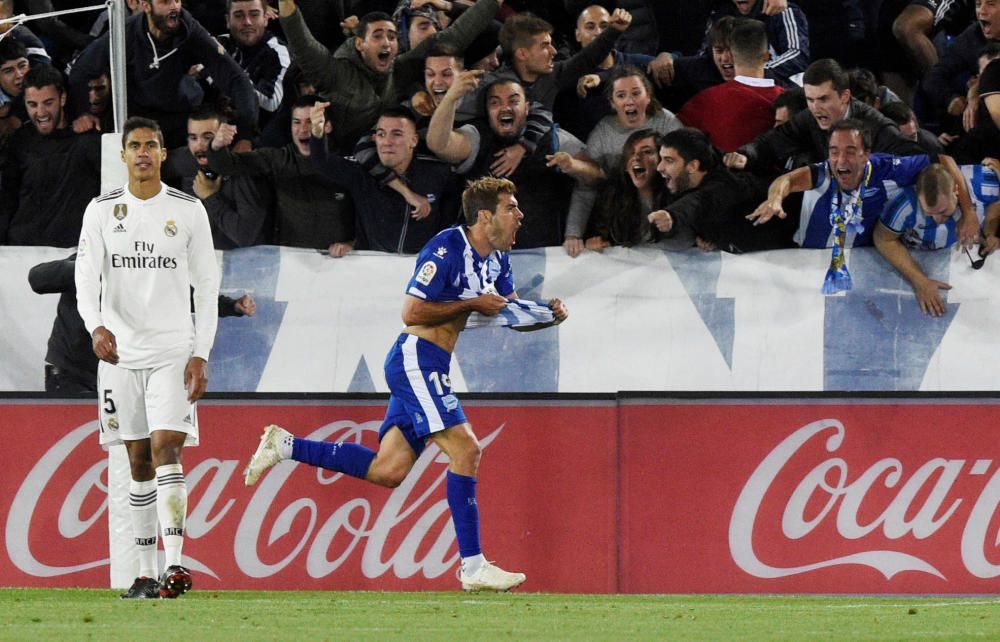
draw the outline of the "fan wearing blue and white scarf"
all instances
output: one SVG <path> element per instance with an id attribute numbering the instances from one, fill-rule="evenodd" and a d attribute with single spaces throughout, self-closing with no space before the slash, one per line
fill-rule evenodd
<path id="1" fill-rule="evenodd" d="M 836 292 L 850 290 L 852 286 L 852 280 L 846 264 L 846 241 L 848 230 L 858 235 L 864 233 L 864 223 L 862 214 L 864 190 L 868 187 L 872 174 L 872 165 L 870 160 L 865 163 L 864 179 L 857 188 L 846 193 L 838 181 L 837 193 L 831 204 L 829 221 L 834 231 L 830 266 L 826 274 L 822 288 L 823 294 L 835 294 Z M 829 168 L 833 173 L 832 163 Z"/>

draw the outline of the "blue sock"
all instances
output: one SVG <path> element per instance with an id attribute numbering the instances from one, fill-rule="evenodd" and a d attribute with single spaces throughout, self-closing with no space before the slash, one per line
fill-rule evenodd
<path id="1" fill-rule="evenodd" d="M 479 514 L 476 493 L 477 478 L 462 475 L 447 471 L 447 499 L 451 512 L 460 554 L 462 558 L 472 557 L 481 553 L 479 526 Z"/>
<path id="2" fill-rule="evenodd" d="M 368 448 L 355 443 L 316 441 L 297 438 L 293 439 L 292 459 L 301 462 L 346 474 L 360 479 L 364 479 L 376 453 Z"/>

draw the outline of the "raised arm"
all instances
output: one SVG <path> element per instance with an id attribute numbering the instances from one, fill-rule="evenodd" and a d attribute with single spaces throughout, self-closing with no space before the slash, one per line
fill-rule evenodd
<path id="1" fill-rule="evenodd" d="M 475 4 L 461 15 L 457 20 L 447 28 L 420 43 L 409 55 L 424 58 L 433 46 L 446 46 L 457 51 L 465 51 L 469 46 L 481 33 L 487 29 L 502 5 L 504 0 L 478 0 Z"/>
<path id="2" fill-rule="evenodd" d="M 226 53 L 203 27 L 195 21 L 189 36 L 189 41 L 196 52 L 198 61 L 205 65 L 206 69 L 211 77 L 213 86 L 230 99 L 234 114 L 233 118 L 240 134 L 245 139 L 250 139 L 256 130 L 258 111 L 258 104 L 254 87 L 248 75 L 232 57 Z"/>
<path id="3" fill-rule="evenodd" d="M 286 36 L 292 58 L 297 62 L 304 74 L 314 85 L 320 93 L 325 94 L 334 91 L 336 86 L 335 60 L 330 51 L 312 35 L 294 1 L 295 0 L 279 0 L 279 13 L 281 26 Z"/>
<path id="4" fill-rule="evenodd" d="M 554 73 L 560 90 L 575 86 L 580 77 L 591 72 L 610 54 L 619 35 L 628 29 L 632 21 L 632 16 L 628 11 L 619 8 L 614 10 L 610 18 L 610 26 L 587 46 L 563 63 L 556 66 Z"/>
<path id="5" fill-rule="evenodd" d="M 469 70 L 461 72 L 443 97 L 429 124 L 426 139 L 428 148 L 441 159 L 453 164 L 459 164 L 468 158 L 472 151 L 467 135 L 454 130 L 456 112 L 464 96 L 475 90 L 478 85 L 483 72 L 478 70 Z"/>
<path id="6" fill-rule="evenodd" d="M 223 175 L 231 176 L 235 175 L 252 176 L 268 175 L 271 171 L 272 167 L 267 154 L 260 150 L 244 152 L 234 154 L 229 147 L 236 138 L 238 130 L 236 126 L 226 123 L 222 123 L 217 130 L 208 151 L 209 166 L 216 170 Z"/>

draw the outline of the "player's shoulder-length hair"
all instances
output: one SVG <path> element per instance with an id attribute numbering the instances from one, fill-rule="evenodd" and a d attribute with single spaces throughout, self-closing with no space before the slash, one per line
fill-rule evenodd
<path id="1" fill-rule="evenodd" d="M 516 194 L 516 186 L 511 180 L 504 178 L 497 178 L 488 176 L 469 182 L 462 194 L 462 202 L 463 212 L 466 224 L 470 226 L 475 225 L 478 219 L 478 212 L 484 209 L 495 213 L 501 194 Z"/>

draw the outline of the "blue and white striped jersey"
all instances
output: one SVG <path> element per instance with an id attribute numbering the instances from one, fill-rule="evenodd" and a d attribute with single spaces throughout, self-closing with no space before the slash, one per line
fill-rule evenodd
<path id="1" fill-rule="evenodd" d="M 908 247 L 927 249 L 940 249 L 950 247 L 956 240 L 956 224 L 962 214 L 961 209 L 957 208 L 951 217 L 944 223 L 939 225 L 931 217 L 927 216 L 919 204 L 915 188 L 907 187 L 898 194 L 887 206 L 881 217 L 881 222 L 889 229 L 901 235 L 901 239 Z M 1000 183 L 995 173 L 984 165 L 960 165 L 960 169 L 965 178 L 973 205 L 981 227 L 985 216 L 987 206 L 997 200 L 1000 195 Z"/>
<path id="2" fill-rule="evenodd" d="M 929 156 L 921 155 L 900 157 L 882 154 L 870 154 L 871 176 L 861 187 L 863 233 L 857 234 L 849 227 L 845 247 L 871 246 L 875 225 L 888 202 L 898 194 L 901 188 L 914 184 L 918 175 L 930 162 Z M 842 194 L 827 161 L 811 165 L 814 187 L 804 193 L 799 225 L 793 240 L 800 246 L 806 248 L 832 248 L 834 230 L 829 218 L 835 197 L 842 196 L 846 202 L 848 194 Z"/>
<path id="3" fill-rule="evenodd" d="M 483 293 L 492 291 L 504 297 L 511 295 L 515 290 L 508 252 L 494 251 L 482 258 L 469 243 L 465 226 L 459 225 L 442 231 L 432 238 L 418 254 L 415 271 L 406 288 L 406 293 L 426 301 L 449 302 L 473 298 Z"/>

